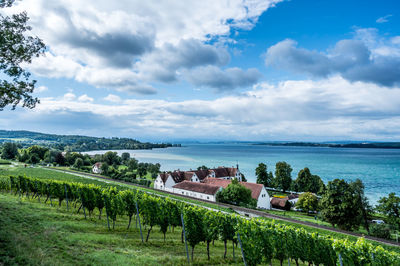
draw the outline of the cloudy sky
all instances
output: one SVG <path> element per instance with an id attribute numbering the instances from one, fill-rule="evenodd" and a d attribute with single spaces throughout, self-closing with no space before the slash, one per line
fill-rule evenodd
<path id="1" fill-rule="evenodd" d="M 33 33 L 41 38 L 47 46 L 46 54 L 26 66 L 39 83 L 34 94 L 42 103 L 32 110 L 18 108 L 13 111 L 9 108 L 0 112 L 0 129 L 19 130 L 30 130 L 48 133 L 130 137 L 152 141 L 195 140 L 302 140 L 306 141 L 361 140 L 400 141 L 400 5 L 397 0 L 369 1 L 348 0 L 322 1 L 300 0 L 225 0 L 179 1 L 123 0 L 117 1 L 93 0 L 24 0 L 0 11 L 5 15 L 27 10 Z"/>

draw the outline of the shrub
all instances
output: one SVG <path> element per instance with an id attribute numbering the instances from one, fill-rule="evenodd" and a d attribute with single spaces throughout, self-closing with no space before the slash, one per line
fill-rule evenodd
<path id="1" fill-rule="evenodd" d="M 374 225 L 370 226 L 370 235 L 376 237 L 387 239 L 390 239 L 391 237 L 390 228 L 388 225 L 384 224 L 372 224 Z"/>

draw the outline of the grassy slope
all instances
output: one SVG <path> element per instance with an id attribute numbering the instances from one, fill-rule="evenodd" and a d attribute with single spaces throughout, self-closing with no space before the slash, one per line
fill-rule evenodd
<path id="1" fill-rule="evenodd" d="M 103 186 L 111 185 L 116 186 L 131 187 L 131 186 L 122 184 L 112 181 L 108 184 L 101 181 L 90 179 L 85 178 L 77 176 L 70 174 L 53 171 L 47 169 L 39 168 L 28 168 L 18 167 L 12 168 L 4 166 L 0 167 L 0 175 L 25 175 L 38 178 L 53 179 L 70 181 L 86 183 L 91 183 Z M 298 227 L 302 227 L 311 232 L 315 232 L 324 235 L 330 235 L 336 238 L 341 239 L 348 239 L 353 241 L 357 241 L 357 237 L 345 235 L 342 234 L 302 225 L 278 220 L 275 222 Z M 215 205 L 197 201 L 195 200 L 185 199 L 185 201 L 213 208 L 222 210 L 227 212 L 231 212 L 231 210 L 223 207 L 219 207 Z M 400 248 L 392 246 L 386 245 L 382 245 L 385 249 L 400 252 Z M 289 217 L 301 220 L 302 213 L 296 215 L 300 217 L 292 217 L 294 212 L 285 212 Z M 182 199 L 176 196 L 172 196 L 169 194 L 161 192 L 156 193 L 173 198 Z M 283 212 L 275 211 L 266 211 L 274 214 L 283 215 Z M 374 241 L 366 240 L 374 245 L 381 245 Z M 313 222 L 324 224 L 326 223 L 319 220 Z M 312 217 L 303 220 L 313 221 Z M 145 190 L 154 193 L 154 191 L 143 188 Z"/>
<path id="2" fill-rule="evenodd" d="M 65 205 L 60 208 L 41 203 L 23 198 L 21 202 L 17 196 L 1 192 L 0 197 L 0 264 L 11 265 L 15 264 L 26 265 L 187 265 L 185 247 L 181 242 L 181 233 L 180 228 L 176 228 L 174 233 L 168 232 L 164 243 L 163 236 L 157 227 L 153 229 L 148 243 L 141 243 L 139 229 L 135 228 L 134 221 L 130 230 L 126 229 L 127 217 L 118 218 L 115 230 L 107 230 L 105 219 L 99 220 L 95 217 L 85 220 L 83 215 L 71 210 L 67 211 Z M 232 244 L 228 244 L 227 260 L 223 259 L 224 246 L 222 241 L 216 241 L 214 246 L 210 246 L 211 260 L 207 261 L 206 245 L 202 243 L 195 247 L 194 260 L 194 265 L 216 265 L 221 264 L 242 265 L 239 246 L 235 248 L 236 260 L 232 256 Z M 273 265 L 280 265 L 276 260 Z"/>

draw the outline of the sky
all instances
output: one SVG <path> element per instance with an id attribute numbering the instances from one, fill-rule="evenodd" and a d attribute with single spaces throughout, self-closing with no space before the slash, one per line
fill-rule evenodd
<path id="1" fill-rule="evenodd" d="M 214 140 L 263 141 L 331 141 L 339 140 L 400 141 L 400 3 L 395 0 L 370 1 L 343 0 L 270 0 L 134 1 L 23 0 L 0 10 L 1 14 L 6 15 L 26 11 L 30 17 L 31 33 L 42 39 L 47 47 L 44 55 L 23 66 L 30 71 L 37 84 L 34 94 L 42 102 L 33 109 L 19 107 L 15 110 L 8 108 L 0 112 L 0 129 L 34 131 L 59 134 L 75 134 L 106 137 L 130 137 L 145 141 Z"/>

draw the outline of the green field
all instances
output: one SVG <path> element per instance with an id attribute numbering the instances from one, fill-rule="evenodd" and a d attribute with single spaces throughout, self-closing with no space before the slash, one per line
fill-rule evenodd
<path id="1" fill-rule="evenodd" d="M 19 175 L 26 175 L 32 177 L 47 179 L 52 179 L 64 181 L 69 181 L 85 183 L 90 183 L 102 186 L 114 186 L 131 188 L 131 185 L 122 184 L 111 180 L 106 183 L 103 180 L 89 179 L 66 173 L 63 173 L 48 169 L 43 168 L 17 167 L 0 166 L 0 176 Z M 349 240 L 356 241 L 357 237 L 345 235 L 325 230 L 283 221 L 277 220 L 276 222 L 298 227 L 302 227 L 311 232 L 315 232 L 324 235 L 330 235 L 336 238 L 343 239 L 348 238 Z M 304 214 L 292 212 L 268 211 L 267 212 L 300 220 L 310 221 L 323 224 L 327 224 L 319 220 L 315 222 L 313 217 L 304 215 Z M 231 209 L 218 206 L 210 203 L 206 203 L 190 199 L 184 199 L 184 201 L 195 204 L 228 212 L 232 212 Z M 180 197 L 157 191 L 156 194 L 182 200 L 182 198 Z M 400 248 L 387 245 L 382 245 L 385 249 L 400 252 Z M 140 188 L 151 193 L 155 193 L 152 189 Z M 374 241 L 366 240 L 372 244 L 379 245 Z"/>
<path id="2" fill-rule="evenodd" d="M 126 217 L 119 217 L 116 224 L 115 230 L 107 230 L 105 217 L 99 220 L 96 211 L 93 217 L 85 220 L 82 211 L 79 215 L 74 208 L 67 211 L 65 204 L 60 207 L 51 207 L 49 203 L 39 203 L 35 200 L 27 199 L 1 192 L 0 197 L 0 265 L 130 265 L 187 265 L 185 246 L 181 241 L 181 228 L 175 228 L 174 232 L 168 231 L 164 240 L 158 228 L 154 228 L 147 243 L 141 243 L 140 232 L 133 221 L 132 227 L 127 231 L 126 227 L 128 222 Z M 236 265 L 243 265 L 239 246 L 235 248 L 235 259 L 233 259 L 232 244 L 228 243 L 227 259 L 223 259 L 224 246 L 222 241 L 217 241 L 210 248 L 211 261 L 207 259 L 206 245 L 202 243 L 197 246 L 194 252 L 194 265 L 219 265 L 223 264 Z M 273 265 L 279 265 L 279 261 L 274 261 Z"/>

